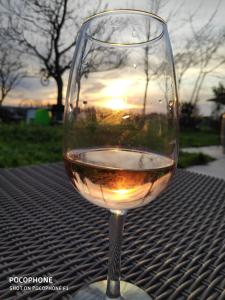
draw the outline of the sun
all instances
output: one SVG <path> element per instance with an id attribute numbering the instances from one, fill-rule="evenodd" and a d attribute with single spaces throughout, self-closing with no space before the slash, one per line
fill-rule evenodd
<path id="1" fill-rule="evenodd" d="M 102 94 L 103 98 L 106 99 L 105 106 L 113 110 L 122 110 L 127 108 L 128 106 L 126 100 L 131 82 L 128 80 L 122 79 L 120 80 L 114 80 L 110 83 L 108 82 L 107 86 L 103 89 Z"/>
<path id="2" fill-rule="evenodd" d="M 111 98 L 113 99 L 109 99 L 106 103 L 106 107 L 111 109 L 114 110 L 122 110 L 127 108 L 127 105 L 126 101 L 122 98 Z"/>

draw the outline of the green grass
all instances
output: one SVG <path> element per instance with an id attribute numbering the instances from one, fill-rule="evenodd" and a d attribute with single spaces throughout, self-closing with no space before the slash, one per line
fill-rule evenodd
<path id="1" fill-rule="evenodd" d="M 62 128 L 59 126 L 50 127 L 40 126 L 12 125 L 4 124 L 0 124 L 0 168 L 9 167 L 14 167 L 35 164 L 54 162 L 58 161 L 62 159 L 61 149 L 62 139 Z"/>
<path id="2" fill-rule="evenodd" d="M 213 131 L 206 131 L 208 130 L 202 131 L 198 130 L 192 131 L 187 131 L 185 130 L 180 133 L 180 146 L 181 148 L 190 147 L 201 147 L 206 146 L 219 145 L 220 143 L 220 136 L 219 132 Z"/>
<path id="3" fill-rule="evenodd" d="M 61 147 L 62 149 L 62 126 L 43 126 L 19 124 L 18 125 L 12 124 L 0 124 L 0 168 L 23 166 L 28 165 L 52 162 L 54 162 L 62 160 Z M 200 146 L 215 145 L 219 144 L 219 134 L 213 132 L 203 131 L 185 131 L 180 134 L 180 147 L 187 147 Z M 179 160 L 179 167 L 184 168 L 191 165 L 200 164 L 205 164 L 213 159 L 209 156 L 197 153 L 181 153 Z"/>
<path id="4" fill-rule="evenodd" d="M 208 155 L 201 153 L 191 153 L 180 151 L 179 155 L 179 159 L 178 166 L 180 168 L 184 168 L 189 167 L 195 165 L 204 165 L 210 162 L 215 160 L 214 158 Z"/>

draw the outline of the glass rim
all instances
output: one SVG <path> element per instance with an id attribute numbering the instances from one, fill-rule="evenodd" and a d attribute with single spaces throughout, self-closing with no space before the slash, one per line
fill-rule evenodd
<path id="1" fill-rule="evenodd" d="M 165 20 L 156 14 L 145 11 L 133 9 L 116 9 L 114 10 L 110 10 L 101 12 L 93 15 L 89 17 L 84 21 L 82 25 L 81 30 L 87 25 L 91 23 L 93 20 L 110 15 L 123 14 L 140 15 L 149 17 L 153 19 L 161 24 L 163 29 L 161 33 L 155 37 L 151 39 L 147 40 L 143 42 L 126 43 L 110 42 L 105 41 L 95 38 L 92 36 L 88 34 L 86 34 L 87 38 L 92 41 L 101 45 L 115 47 L 131 47 L 147 45 L 147 44 L 152 43 L 161 39 L 164 34 L 164 30 L 167 28 L 167 24 Z"/>

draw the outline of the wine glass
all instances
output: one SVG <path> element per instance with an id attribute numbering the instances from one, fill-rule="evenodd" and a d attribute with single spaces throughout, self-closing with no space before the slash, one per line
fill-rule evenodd
<path id="1" fill-rule="evenodd" d="M 150 13 L 134 10 L 115 10 L 97 14 L 87 19 L 82 26 L 77 37 L 76 47 L 68 84 L 67 97 L 64 118 L 64 141 L 63 154 L 66 171 L 74 187 L 84 198 L 92 203 L 110 210 L 110 243 L 108 273 L 107 280 L 91 284 L 77 292 L 73 299 L 77 300 L 120 299 L 127 300 L 140 299 L 151 299 L 149 295 L 137 286 L 120 280 L 120 257 L 123 227 L 126 214 L 129 209 L 146 205 L 157 197 L 168 186 L 176 167 L 178 143 L 177 139 L 178 117 L 178 102 L 173 57 L 166 24 L 159 16 Z"/>

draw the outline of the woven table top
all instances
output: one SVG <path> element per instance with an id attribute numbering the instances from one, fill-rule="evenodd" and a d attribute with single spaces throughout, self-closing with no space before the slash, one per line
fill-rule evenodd
<path id="1" fill-rule="evenodd" d="M 0 171 L 0 300 L 30 300 L 71 299 L 71 295 L 80 288 L 90 282 L 106 279 L 107 271 L 108 237 L 108 221 L 109 213 L 105 210 L 91 204 L 76 193 L 66 176 L 62 163 L 53 164 L 4 170 Z M 225 300 L 225 181 L 184 171 L 178 170 L 169 189 L 158 198 L 147 206 L 129 211 L 126 221 L 122 257 L 122 279 L 134 283 L 148 292 L 154 300 L 182 300 L 186 299 L 217 300 Z M 67 286 L 68 290 L 59 291 L 45 290 L 10 290 L 9 276 L 52 276 L 55 285 Z"/>

